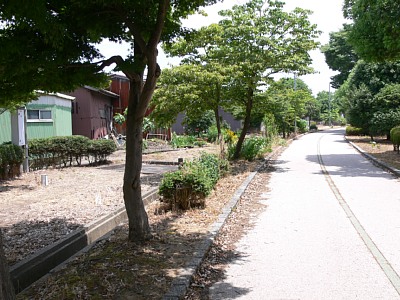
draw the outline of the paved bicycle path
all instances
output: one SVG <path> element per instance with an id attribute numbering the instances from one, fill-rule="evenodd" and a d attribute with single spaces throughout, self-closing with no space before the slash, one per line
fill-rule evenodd
<path id="1" fill-rule="evenodd" d="M 273 173 L 269 184 L 270 190 L 259 191 L 268 207 L 258 218 L 254 228 L 245 235 L 238 244 L 237 249 L 241 256 L 227 267 L 225 280 L 215 284 L 210 290 L 210 299 L 377 299 L 400 299 L 399 291 L 400 257 L 400 184 L 398 180 L 370 163 L 343 140 L 343 130 L 333 130 L 306 135 L 293 142 L 278 159 L 275 164 L 277 171 Z M 321 161 L 329 176 L 323 173 L 320 165 Z"/>

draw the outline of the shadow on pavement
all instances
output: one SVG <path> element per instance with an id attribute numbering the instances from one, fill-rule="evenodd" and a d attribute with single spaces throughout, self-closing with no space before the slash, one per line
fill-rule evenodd
<path id="1" fill-rule="evenodd" d="M 381 177 L 388 173 L 378 168 L 373 166 L 370 162 L 358 154 L 328 154 L 326 155 L 321 155 L 324 166 L 326 167 L 330 175 L 334 175 L 346 177 Z M 319 164 L 318 155 L 308 155 L 306 158 L 308 161 Z"/>

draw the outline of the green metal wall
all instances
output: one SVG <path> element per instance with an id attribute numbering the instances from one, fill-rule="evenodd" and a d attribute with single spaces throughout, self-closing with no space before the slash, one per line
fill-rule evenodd
<path id="1" fill-rule="evenodd" d="M 66 107 L 58 106 L 52 106 L 40 104 L 34 104 L 36 105 L 29 104 L 26 109 L 33 109 L 52 110 L 52 118 L 53 122 L 27 122 L 27 130 L 28 140 L 32 139 L 41 138 L 46 138 L 54 136 L 67 136 L 72 135 L 72 124 L 71 109 Z"/>
<path id="2" fill-rule="evenodd" d="M 9 111 L 6 111 L 1 114 L 0 115 L 0 144 L 4 143 L 5 142 L 10 142 L 11 140 L 11 115 Z"/>

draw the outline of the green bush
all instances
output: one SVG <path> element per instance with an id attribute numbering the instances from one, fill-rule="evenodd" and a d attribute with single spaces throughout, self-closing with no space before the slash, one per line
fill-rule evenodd
<path id="1" fill-rule="evenodd" d="M 271 152 L 271 146 L 268 139 L 260 137 L 252 137 L 250 138 L 246 138 L 242 146 L 241 152 L 240 153 L 240 157 L 245 159 L 249 161 L 252 161 L 260 157 L 267 152 Z M 228 145 L 228 158 L 231 159 L 233 158 L 236 146 L 236 142 Z"/>
<path id="2" fill-rule="evenodd" d="M 318 130 L 318 126 L 317 126 L 316 122 L 311 122 L 309 129 L 311 131 L 317 131 Z"/>
<path id="3" fill-rule="evenodd" d="M 28 145 L 29 153 L 29 157 L 31 161 L 31 169 L 41 169 L 51 166 L 72 165 L 74 159 L 78 165 L 81 165 L 82 158 L 88 157 L 89 162 L 102 162 L 106 160 L 108 156 L 116 150 L 116 146 L 113 140 L 97 140 L 93 141 L 86 137 L 77 135 L 75 136 L 71 136 L 55 137 L 30 140 Z"/>
<path id="4" fill-rule="evenodd" d="M 159 188 L 159 193 L 162 197 L 163 201 L 169 203 L 173 208 L 186 209 L 193 207 L 205 207 L 205 198 L 209 195 L 219 179 L 222 176 L 227 172 L 229 165 L 227 161 L 219 159 L 216 155 L 202 153 L 200 158 L 185 162 L 181 168 L 177 171 L 164 174 L 162 181 Z"/>
<path id="5" fill-rule="evenodd" d="M 308 132 L 308 123 L 307 121 L 302 119 L 298 119 L 297 122 L 297 129 L 299 133 L 304 133 Z"/>
<path id="6" fill-rule="evenodd" d="M 100 162 L 104 162 L 106 161 L 108 156 L 117 150 L 117 148 L 113 140 L 104 139 L 100 139 L 98 140 L 91 140 L 87 149 L 88 157 L 89 161 L 93 163 L 90 159 L 90 157 L 94 158 L 94 164 L 95 163 Z"/>
<path id="7" fill-rule="evenodd" d="M 363 129 L 361 128 L 351 126 L 347 126 L 346 129 L 346 135 L 351 136 L 360 136 L 365 135 L 365 133 Z"/>
<path id="8" fill-rule="evenodd" d="M 395 151 L 399 152 L 400 138 L 400 126 L 396 126 L 390 130 L 390 138 L 393 144 L 394 148 Z"/>
<path id="9" fill-rule="evenodd" d="M 6 143 L 1 145 L 0 146 L 0 179 L 8 179 L 13 178 L 20 175 L 20 167 L 24 159 L 24 155 L 23 150 L 20 146 L 15 145 L 11 143 Z"/>
<path id="10" fill-rule="evenodd" d="M 171 142 L 170 142 L 172 147 L 175 148 L 185 148 L 187 147 L 192 148 L 194 147 L 197 140 L 196 137 L 188 135 L 178 135 L 174 132 L 172 135 Z"/>

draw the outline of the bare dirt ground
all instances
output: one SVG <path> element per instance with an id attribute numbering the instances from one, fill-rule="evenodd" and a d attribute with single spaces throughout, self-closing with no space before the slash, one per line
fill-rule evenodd
<path id="1" fill-rule="evenodd" d="M 77 257 L 61 270 L 34 285 L 24 293 L 18 295 L 18 299 L 160 299 L 169 288 L 172 281 L 191 258 L 197 247 L 204 239 L 208 232 L 209 226 L 215 221 L 225 204 L 229 201 L 236 190 L 251 171 L 255 169 L 261 162 L 250 162 L 239 161 L 232 166 L 230 175 L 220 180 L 211 196 L 207 198 L 206 207 L 202 209 L 195 209 L 184 212 L 174 212 L 166 210 L 162 203 L 154 202 L 147 207 L 148 214 L 154 238 L 143 245 L 132 244 L 127 241 L 127 229 L 125 225 L 115 229 L 114 233 L 107 238 L 97 243 L 90 251 Z M 153 154 L 149 156 L 144 156 L 144 160 L 171 160 L 176 161 L 178 157 L 187 158 L 199 155 L 201 151 L 218 152 L 217 147 L 208 147 Z"/>
<path id="2" fill-rule="evenodd" d="M 14 180 L 0 181 L 0 228 L 3 230 L 6 256 L 10 264 L 14 264 L 27 256 L 52 243 L 76 229 L 92 222 L 114 211 L 123 206 L 123 198 L 122 187 L 124 170 L 125 150 L 119 150 L 109 157 L 110 163 L 106 165 L 94 166 L 85 165 L 81 167 L 55 168 L 30 172 Z M 179 156 L 186 159 L 198 156 L 201 151 L 216 152 L 216 147 L 209 147 L 204 148 L 184 149 L 143 155 L 143 161 L 177 161 Z M 142 190 L 143 194 L 159 186 L 162 174 L 142 174 Z M 41 180 L 41 175 L 47 175 L 49 185 L 42 187 Z"/>

